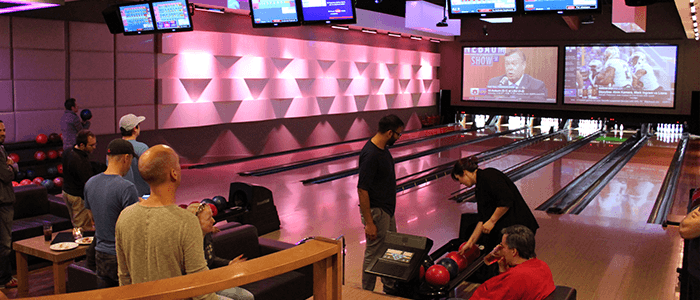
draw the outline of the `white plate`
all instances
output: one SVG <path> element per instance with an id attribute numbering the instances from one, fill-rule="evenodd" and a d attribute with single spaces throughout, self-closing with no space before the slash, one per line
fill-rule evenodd
<path id="1" fill-rule="evenodd" d="M 75 240 L 75 243 L 82 245 L 88 245 L 92 243 L 93 239 L 93 237 L 83 237 L 83 238 Z"/>
<path id="2" fill-rule="evenodd" d="M 60 251 L 70 250 L 78 247 L 79 246 L 77 243 L 71 242 L 63 242 L 61 243 L 57 243 L 50 246 L 50 248 L 51 250 Z"/>

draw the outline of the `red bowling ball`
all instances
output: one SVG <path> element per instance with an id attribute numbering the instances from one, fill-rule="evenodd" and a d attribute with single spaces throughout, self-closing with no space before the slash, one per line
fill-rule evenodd
<path id="1" fill-rule="evenodd" d="M 8 158 L 12 159 L 16 164 L 17 161 L 18 163 L 20 158 L 19 158 L 18 154 L 14 153 L 10 153 L 8 156 Z"/>
<path id="2" fill-rule="evenodd" d="M 48 138 L 47 135 L 43 134 L 40 134 L 36 136 L 36 141 L 38 144 L 42 144 L 42 145 L 47 143 L 48 142 Z"/>
<path id="3" fill-rule="evenodd" d="M 23 179 L 19 184 L 20 186 L 24 186 L 32 184 L 32 181 L 29 179 Z"/>
<path id="4" fill-rule="evenodd" d="M 63 174 L 63 168 L 62 164 L 59 164 L 56 166 L 58 174 Z"/>
<path id="5" fill-rule="evenodd" d="M 12 186 L 14 187 L 19 186 L 19 183 L 15 181 L 12 181 Z"/>
<path id="6" fill-rule="evenodd" d="M 48 150 L 50 151 L 46 151 L 48 152 L 46 153 L 49 159 L 54 159 L 58 158 L 58 152 L 55 150 Z"/>
<path id="7" fill-rule="evenodd" d="M 32 180 L 32 183 L 37 185 L 41 185 L 41 184 L 44 179 L 45 178 L 39 177 L 37 177 Z"/>
<path id="8" fill-rule="evenodd" d="M 460 272 L 465 269 L 468 265 L 469 264 L 466 258 L 459 254 L 456 250 L 447 254 L 446 257 L 451 259 L 455 261 L 457 264 Z"/>
<path id="9" fill-rule="evenodd" d="M 208 203 L 207 203 L 210 208 L 212 212 L 212 216 L 216 216 L 218 214 L 218 210 L 217 208 L 214 204 Z"/>
<path id="10" fill-rule="evenodd" d="M 45 160 L 47 156 L 45 152 L 40 150 L 35 152 L 34 157 L 36 160 L 41 161 Z"/>
<path id="11" fill-rule="evenodd" d="M 481 255 L 480 253 L 480 249 L 475 245 L 470 248 L 471 249 L 466 250 L 462 256 L 467 260 L 467 265 L 473 262 Z M 460 249 L 463 248 L 466 243 L 465 241 L 460 247 Z"/>
<path id="12" fill-rule="evenodd" d="M 61 177 L 57 177 L 53 179 L 54 185 L 56 187 L 60 187 L 58 188 L 62 187 L 63 183 L 63 178 Z"/>
<path id="13" fill-rule="evenodd" d="M 433 265 L 426 271 L 425 276 L 426 281 L 430 284 L 434 286 L 443 286 L 449 283 L 450 275 L 446 267 L 442 265 Z"/>

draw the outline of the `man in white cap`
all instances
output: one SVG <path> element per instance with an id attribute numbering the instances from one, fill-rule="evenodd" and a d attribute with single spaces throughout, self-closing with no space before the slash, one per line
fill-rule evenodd
<path id="1" fill-rule="evenodd" d="M 143 179 L 138 171 L 138 159 L 149 147 L 144 143 L 135 140 L 140 134 L 140 123 L 145 120 L 145 116 L 137 116 L 133 114 L 128 114 L 121 117 L 119 124 L 122 137 L 122 139 L 129 141 L 133 146 L 135 155 L 132 161 L 130 169 L 124 178 L 133 183 L 136 187 L 138 192 L 138 196 L 150 195 L 150 189 L 148 184 Z"/>

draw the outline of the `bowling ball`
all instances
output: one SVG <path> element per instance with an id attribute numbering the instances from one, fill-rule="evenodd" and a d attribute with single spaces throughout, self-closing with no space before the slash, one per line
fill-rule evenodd
<path id="1" fill-rule="evenodd" d="M 450 277 L 449 271 L 442 265 L 437 264 L 432 266 L 426 271 L 425 276 L 426 281 L 430 284 L 434 286 L 443 286 L 449 283 Z"/>
<path id="2" fill-rule="evenodd" d="M 456 251 L 455 251 L 448 253 L 445 258 L 449 258 L 453 260 L 457 263 L 460 272 L 465 269 L 468 265 L 468 262 L 466 258 L 461 255 Z"/>
<path id="3" fill-rule="evenodd" d="M 8 156 L 8 158 L 12 159 L 15 163 L 19 162 L 19 158 L 18 154 L 14 153 L 10 153 Z"/>
<path id="4" fill-rule="evenodd" d="M 58 164 L 56 167 L 58 174 L 63 174 L 63 168 L 62 164 Z"/>
<path id="5" fill-rule="evenodd" d="M 48 189 L 52 189 L 54 186 L 54 182 L 50 179 L 44 179 L 40 184 Z"/>
<path id="6" fill-rule="evenodd" d="M 48 137 L 44 134 L 38 134 L 35 139 L 38 144 L 42 144 L 42 145 L 47 143 L 48 141 Z"/>
<path id="7" fill-rule="evenodd" d="M 47 156 L 45 152 L 41 150 L 39 150 L 34 153 L 34 158 L 39 161 L 41 161 L 45 160 Z"/>
<path id="8" fill-rule="evenodd" d="M 41 185 L 44 180 L 45 179 L 41 177 L 37 177 L 33 179 L 32 183 L 36 185 Z"/>
<path id="9" fill-rule="evenodd" d="M 18 171 L 20 172 L 17 172 L 15 179 L 20 181 L 26 177 L 26 173 L 22 171 Z"/>
<path id="10" fill-rule="evenodd" d="M 475 244 L 474 246 L 467 250 L 466 250 L 462 256 L 467 260 L 467 265 L 473 262 L 481 255 L 480 250 Z M 460 247 L 460 250 L 466 243 L 465 241 Z"/>
<path id="11" fill-rule="evenodd" d="M 448 270 L 450 277 L 451 278 L 455 278 L 459 273 L 459 267 L 458 265 L 453 259 L 449 258 L 443 258 L 437 261 L 438 266 L 439 265 L 443 265 Z"/>
<path id="12" fill-rule="evenodd" d="M 56 152 L 58 152 L 58 156 L 61 157 L 62 157 L 63 151 L 63 149 L 60 149 Z"/>
<path id="13" fill-rule="evenodd" d="M 49 159 L 54 159 L 58 158 L 58 152 L 55 150 L 50 150 L 46 152 L 47 155 Z"/>
<path id="14" fill-rule="evenodd" d="M 19 185 L 22 186 L 24 186 L 32 184 L 32 181 L 28 179 L 22 179 L 24 180 L 20 181 Z"/>
<path id="15" fill-rule="evenodd" d="M 212 198 L 216 207 L 219 211 L 224 211 L 228 206 L 228 204 L 225 197 L 218 195 Z"/>
<path id="16" fill-rule="evenodd" d="M 58 172 L 56 167 L 48 167 L 47 169 L 47 173 L 52 176 L 55 176 Z"/>
<path id="17" fill-rule="evenodd" d="M 56 133 L 51 133 L 50 135 L 49 133 L 48 139 L 50 143 L 57 143 L 61 142 L 61 140 L 60 136 Z"/>
<path id="18" fill-rule="evenodd" d="M 84 109 L 80 112 L 80 116 L 83 121 L 86 121 L 91 119 L 92 118 L 92 114 L 90 110 L 88 109 Z"/>
<path id="19" fill-rule="evenodd" d="M 57 177 L 53 179 L 54 185 L 54 186 L 59 188 L 62 187 L 63 183 L 63 178 L 61 177 Z"/>
<path id="20" fill-rule="evenodd" d="M 179 204 L 178 207 L 185 209 L 187 209 L 188 205 L 184 204 Z"/>
<path id="21" fill-rule="evenodd" d="M 203 203 L 212 204 L 213 206 L 217 206 L 216 205 L 213 200 L 209 198 L 206 198 L 199 202 L 201 203 Z M 212 211 L 213 213 L 213 210 Z"/>
<path id="22" fill-rule="evenodd" d="M 12 186 L 14 187 L 19 186 L 19 183 L 16 181 L 12 181 Z"/>
<path id="23" fill-rule="evenodd" d="M 217 208 L 214 204 L 208 203 L 207 203 L 210 208 L 212 212 L 212 216 L 216 216 L 218 214 L 218 210 Z"/>
<path id="24" fill-rule="evenodd" d="M 26 172 L 26 177 L 28 178 L 32 178 L 36 177 L 36 172 L 32 169 L 27 169 Z"/>

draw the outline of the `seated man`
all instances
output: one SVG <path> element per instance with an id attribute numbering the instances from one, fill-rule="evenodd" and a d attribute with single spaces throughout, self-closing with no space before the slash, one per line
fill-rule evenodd
<path id="1" fill-rule="evenodd" d="M 478 287 L 469 299 L 507 299 L 511 300 L 526 299 L 544 299 L 555 290 L 552 274 L 546 263 L 536 258 L 535 253 L 535 244 L 534 235 L 530 229 L 521 225 L 513 225 L 502 230 L 502 235 L 501 249 L 498 254 L 502 258 L 498 261 L 500 274 L 488 280 Z"/>
<path id="2" fill-rule="evenodd" d="M 174 277 L 208 270 L 204 254 L 203 237 L 198 218 L 191 213 L 175 205 L 175 195 L 181 181 L 181 169 L 178 156 L 172 148 L 164 145 L 157 145 L 145 151 L 139 160 L 139 171 L 144 180 L 149 184 L 151 191 L 150 197 L 134 205 L 129 206 L 122 211 L 116 223 L 116 244 L 119 284 L 126 285 Z M 219 299 L 214 293 L 194 297 L 197 299 Z"/>

